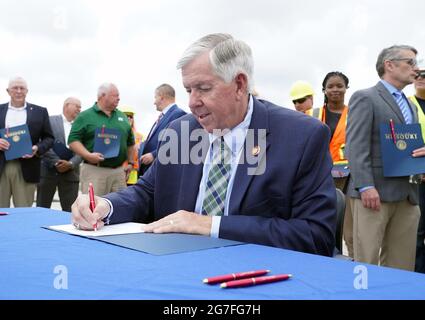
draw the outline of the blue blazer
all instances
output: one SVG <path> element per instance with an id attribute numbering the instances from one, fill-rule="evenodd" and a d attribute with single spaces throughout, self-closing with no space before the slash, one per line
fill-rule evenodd
<path id="1" fill-rule="evenodd" d="M 38 150 L 37 155 L 29 159 L 19 159 L 21 165 L 24 181 L 31 183 L 38 183 L 40 179 L 40 168 L 41 160 L 40 156 L 47 152 L 52 147 L 54 140 L 54 138 L 50 124 L 49 117 L 47 109 L 33 104 L 27 103 L 27 123 L 30 133 L 33 145 L 38 145 Z M 5 120 L 8 107 L 8 103 L 0 105 L 0 128 L 5 128 Z M 5 162 L 4 152 L 0 151 L 0 176 L 4 168 L 6 161 Z"/>
<path id="2" fill-rule="evenodd" d="M 159 139 L 159 135 L 161 131 L 167 127 L 170 122 L 183 116 L 187 113 L 181 109 L 175 104 L 174 104 L 163 117 L 150 135 L 149 139 L 143 141 L 140 145 L 138 156 L 139 160 L 142 155 L 148 153 L 152 153 L 155 159 L 157 156 L 157 151 Z M 140 165 L 139 173 L 142 174 L 148 170 L 149 166 L 141 164 Z"/>
<path id="3" fill-rule="evenodd" d="M 331 175 L 332 161 L 328 149 L 330 137 L 330 131 L 328 127 L 315 119 L 298 112 L 280 107 L 266 101 L 254 99 L 254 107 L 250 127 L 254 132 L 255 141 L 261 141 L 260 145 L 266 145 L 257 157 L 257 163 L 250 164 L 246 161 L 238 166 L 229 204 L 229 215 L 221 218 L 219 237 L 234 240 L 283 248 L 322 255 L 331 256 L 335 245 L 336 211 L 336 195 L 335 188 Z M 178 210 L 194 211 L 204 164 L 162 164 L 156 159 L 152 167 L 135 185 L 116 193 L 112 193 L 106 196 L 112 203 L 114 208 L 110 223 L 119 223 L 131 221 L 146 222 L 159 219 Z M 188 123 L 190 132 L 201 127 L 191 113 L 173 122 L 169 127 L 178 134 L 180 148 L 182 122 Z M 265 173 L 258 175 L 247 175 L 247 169 L 265 164 Z M 191 151 L 198 141 L 186 141 Z M 251 153 L 252 147 L 245 144 L 244 149 Z M 258 129 L 265 129 L 265 135 L 258 134 Z M 209 140 L 204 139 L 206 143 L 208 148 Z"/>

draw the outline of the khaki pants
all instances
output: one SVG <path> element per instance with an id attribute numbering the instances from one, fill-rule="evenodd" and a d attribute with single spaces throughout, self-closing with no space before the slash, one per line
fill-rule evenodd
<path id="1" fill-rule="evenodd" d="M 29 183 L 24 180 L 22 173 L 21 165 L 19 160 L 6 161 L 4 169 L 0 177 L 0 207 L 6 208 L 10 207 L 10 200 L 13 196 L 13 203 L 14 207 L 29 207 L 33 206 L 34 196 L 37 184 L 35 183 Z"/>
<path id="2" fill-rule="evenodd" d="M 107 194 L 111 192 L 115 192 L 127 187 L 126 182 L 125 172 L 123 167 L 112 168 L 102 167 L 85 163 L 83 163 L 81 167 L 80 176 L 81 187 L 81 191 L 83 194 L 87 194 L 90 181 L 93 185 L 95 195 L 100 196 Z"/>
<path id="3" fill-rule="evenodd" d="M 350 200 L 353 211 L 354 239 L 354 258 L 356 261 L 413 271 L 415 264 L 416 242 L 416 237 L 420 213 L 419 207 L 411 204 L 406 200 L 392 203 L 385 202 L 381 202 L 381 210 L 378 212 L 364 208 L 361 200 L 351 198 Z"/>

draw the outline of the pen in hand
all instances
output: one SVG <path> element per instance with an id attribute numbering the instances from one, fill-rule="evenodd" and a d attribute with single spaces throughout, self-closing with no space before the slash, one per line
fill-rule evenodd
<path id="1" fill-rule="evenodd" d="M 257 271 L 249 271 L 245 272 L 235 273 L 207 278 L 206 278 L 202 281 L 207 284 L 214 284 L 222 282 L 240 279 L 254 277 L 264 275 L 270 272 L 270 270 L 259 270 Z"/>
<path id="2" fill-rule="evenodd" d="M 93 184 L 91 183 L 89 183 L 89 193 L 90 205 L 90 209 L 93 213 L 94 211 L 96 206 L 95 203 L 94 191 Z M 94 231 L 97 231 L 97 221 L 93 226 Z"/>
<path id="3" fill-rule="evenodd" d="M 234 288 L 250 286 L 274 282 L 287 280 L 291 278 L 293 274 L 280 274 L 282 275 L 277 275 L 267 276 L 252 278 L 237 280 L 227 282 L 220 284 L 221 288 Z"/>

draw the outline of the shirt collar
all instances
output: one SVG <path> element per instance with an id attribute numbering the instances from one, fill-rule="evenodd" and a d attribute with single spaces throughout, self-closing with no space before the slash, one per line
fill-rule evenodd
<path id="1" fill-rule="evenodd" d="M 399 90 L 394 86 L 388 82 L 382 79 L 380 81 L 391 94 L 392 96 L 395 93 L 399 94 L 403 94 L 404 93 L 400 90 Z"/>
<path id="2" fill-rule="evenodd" d="M 75 121 L 68 121 L 65 116 L 65 115 L 62 114 L 62 118 L 64 123 L 71 125 L 73 125 L 71 124 Z"/>
<path id="3" fill-rule="evenodd" d="M 174 106 L 175 103 L 172 103 L 170 104 L 165 108 L 162 110 L 162 114 L 164 115 L 170 110 L 172 106 Z"/>
<path id="4" fill-rule="evenodd" d="M 93 107 L 96 112 L 101 112 L 105 114 L 106 116 L 106 114 L 98 105 L 96 101 Z M 116 109 L 114 109 L 115 110 L 112 110 L 111 115 L 111 117 L 114 113 L 115 115 Z"/>
<path id="5" fill-rule="evenodd" d="M 11 105 L 11 102 L 9 102 L 8 108 L 15 111 L 21 111 L 26 109 L 27 107 L 27 103 L 25 102 L 23 107 L 15 107 Z"/>
<path id="6" fill-rule="evenodd" d="M 253 111 L 253 103 L 254 105 L 252 94 L 249 97 L 248 107 L 246 115 L 243 121 L 236 126 L 223 136 L 224 141 L 231 151 L 234 156 L 238 154 L 245 142 L 246 135 L 250 125 Z M 209 133 L 209 141 L 211 145 L 219 136 L 212 134 L 214 133 Z"/>

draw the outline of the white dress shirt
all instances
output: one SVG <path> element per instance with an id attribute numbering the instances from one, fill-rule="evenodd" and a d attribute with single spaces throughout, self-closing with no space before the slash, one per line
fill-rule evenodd
<path id="1" fill-rule="evenodd" d="M 237 126 L 231 130 L 225 135 L 223 137 L 226 144 L 231 151 L 231 170 L 225 201 L 224 215 L 228 216 L 229 202 L 239 161 L 242 154 L 243 148 L 248 130 L 251 121 L 253 109 L 253 98 L 250 96 L 247 113 L 243 121 Z M 203 172 L 198 192 L 195 208 L 195 212 L 201 214 L 202 212 L 202 206 L 205 194 L 205 190 L 208 179 L 209 170 L 211 168 L 214 151 L 212 147 L 214 142 L 218 137 L 213 134 L 209 134 L 210 145 L 203 168 Z M 212 216 L 212 223 L 210 235 L 215 238 L 219 238 L 219 229 L 221 220 L 221 216 Z"/>
<path id="2" fill-rule="evenodd" d="M 242 122 L 223 136 L 224 141 L 231 151 L 231 169 L 228 187 L 226 194 L 224 215 L 228 215 L 229 206 L 229 202 L 240 157 L 241 157 L 246 137 L 251 121 L 253 110 L 253 99 L 250 95 L 248 106 L 247 114 Z M 203 172 L 200 184 L 195 207 L 195 213 L 202 214 L 202 208 L 205 192 L 205 188 L 208 178 L 209 171 L 212 164 L 213 155 L 214 155 L 212 146 L 214 141 L 219 137 L 212 134 L 209 134 L 210 145 L 203 168 Z M 217 238 L 219 237 L 219 229 L 221 220 L 221 216 L 213 216 L 210 236 Z M 111 209 L 105 220 L 105 224 L 109 224 L 109 220 L 113 213 L 113 205 L 108 199 L 102 198 L 107 201 Z M 169 109 L 170 106 L 166 107 Z"/>
<path id="3" fill-rule="evenodd" d="M 13 106 L 9 103 L 8 109 L 6 114 L 5 123 L 5 127 L 8 128 L 26 124 L 27 118 L 27 104 L 25 103 L 23 107 L 19 107 L 19 108 Z"/>
<path id="4" fill-rule="evenodd" d="M 66 117 L 62 115 L 64 130 L 65 143 L 68 148 L 68 138 L 71 130 L 72 124 L 74 122 L 69 122 L 66 118 Z"/>

